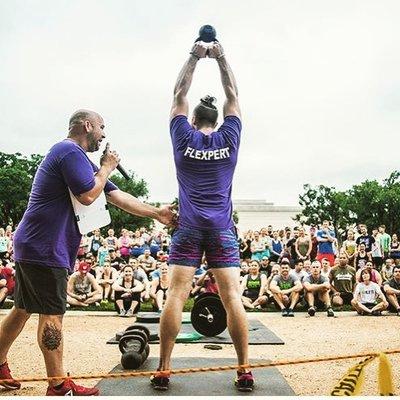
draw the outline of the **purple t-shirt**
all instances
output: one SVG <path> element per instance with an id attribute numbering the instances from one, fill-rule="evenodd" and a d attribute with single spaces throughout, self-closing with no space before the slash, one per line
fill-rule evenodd
<path id="1" fill-rule="evenodd" d="M 178 115 L 172 119 L 170 126 L 179 190 L 179 225 L 201 229 L 228 229 L 233 226 L 232 215 L 233 210 L 231 196 L 233 175 L 237 162 L 238 151 L 240 143 L 241 121 L 237 116 L 226 116 L 219 130 L 208 135 L 196 130 L 189 124 L 186 116 Z"/>
<path id="2" fill-rule="evenodd" d="M 43 265 L 51 267 L 59 267 L 73 269 L 79 246 L 81 237 L 75 218 L 68 188 L 76 195 L 86 192 L 92 189 L 95 185 L 94 174 L 98 169 L 89 159 L 83 149 L 73 141 L 67 139 L 54 145 L 49 151 L 37 170 L 33 183 L 27 209 L 14 235 L 14 249 L 16 261 Z M 105 193 L 118 189 L 114 184 L 108 181 L 105 187 Z"/>

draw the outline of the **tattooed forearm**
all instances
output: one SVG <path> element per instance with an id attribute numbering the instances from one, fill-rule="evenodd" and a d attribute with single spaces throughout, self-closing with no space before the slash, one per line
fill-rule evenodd
<path id="1" fill-rule="evenodd" d="M 62 333 L 60 328 L 59 328 L 54 324 L 48 322 L 45 326 L 43 331 L 42 338 L 42 343 L 44 347 L 48 350 L 55 350 L 59 348 L 61 344 L 62 338 Z"/>
<path id="2" fill-rule="evenodd" d="M 192 82 L 193 74 L 197 63 L 197 59 L 193 56 L 191 56 L 184 65 L 178 76 L 177 81 L 175 85 L 174 91 L 174 95 L 180 94 L 181 95 L 186 96 Z"/>
<path id="3" fill-rule="evenodd" d="M 236 96 L 238 95 L 238 91 L 235 78 L 232 70 L 230 66 L 226 60 L 224 56 L 222 58 L 218 60 L 218 63 L 220 70 L 222 84 L 225 94 L 228 98 L 232 96 L 232 95 Z"/>

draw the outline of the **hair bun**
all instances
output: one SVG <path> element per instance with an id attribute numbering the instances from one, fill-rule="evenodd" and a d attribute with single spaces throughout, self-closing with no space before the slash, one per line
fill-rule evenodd
<path id="1" fill-rule="evenodd" d="M 216 108 L 214 104 L 215 102 L 216 104 L 216 98 L 212 96 L 208 95 L 200 99 L 201 103 L 206 106 L 212 108 Z"/>

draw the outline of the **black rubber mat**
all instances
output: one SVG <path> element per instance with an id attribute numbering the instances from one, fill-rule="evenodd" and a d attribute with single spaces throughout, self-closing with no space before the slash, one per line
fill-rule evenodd
<path id="1" fill-rule="evenodd" d="M 267 344 L 272 345 L 283 345 L 285 342 L 258 320 L 251 319 L 248 321 L 249 325 L 249 345 L 263 345 Z M 205 343 L 228 344 L 233 344 L 227 329 L 223 333 L 218 336 L 212 337 L 202 337 L 192 343 Z M 150 330 L 151 334 L 158 334 L 159 330 L 159 324 L 149 324 L 139 323 L 145 326 Z M 192 333 L 196 332 L 191 324 L 182 324 L 180 333 Z M 114 336 L 106 344 L 118 344 L 118 342 Z M 159 343 L 159 341 L 152 341 L 149 343 Z"/>
<path id="2" fill-rule="evenodd" d="M 155 391 L 151 386 L 149 382 L 149 377 L 143 377 L 103 379 L 96 385 L 100 390 L 100 395 L 105 396 L 235 396 L 239 395 L 270 396 L 294 396 L 294 392 L 277 368 L 273 367 L 269 368 L 259 368 L 252 371 L 256 381 L 256 386 L 252 392 L 238 392 L 233 383 L 236 372 L 233 370 L 227 371 L 205 372 L 172 376 L 169 391 Z M 173 358 L 173 368 L 183 368 L 216 366 L 235 365 L 238 360 L 231 358 Z M 158 358 L 150 357 L 142 366 L 139 370 L 155 370 L 158 366 Z M 116 373 L 125 371 L 119 365 L 110 372 Z M 251 363 L 261 362 L 261 360 L 251 359 Z"/>

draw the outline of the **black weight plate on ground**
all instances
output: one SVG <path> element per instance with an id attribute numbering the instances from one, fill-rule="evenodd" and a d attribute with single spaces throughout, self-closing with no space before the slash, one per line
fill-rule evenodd
<path id="1" fill-rule="evenodd" d="M 142 337 L 145 342 L 145 345 L 148 341 L 148 338 L 145 332 L 144 332 L 140 330 L 132 329 L 130 329 L 125 332 L 127 334 L 132 334 L 137 335 Z"/>
<path id="2" fill-rule="evenodd" d="M 119 348 L 122 354 L 128 351 L 133 351 L 139 353 L 139 354 L 143 352 L 146 343 L 142 336 L 137 335 L 128 333 L 125 333 L 122 337 L 119 342 Z"/>
<path id="3" fill-rule="evenodd" d="M 159 323 L 160 321 L 160 314 L 156 312 L 141 312 L 137 314 L 137 318 L 136 320 L 137 322 L 150 323 Z"/>
<path id="4" fill-rule="evenodd" d="M 147 340 L 147 341 L 150 340 L 150 331 L 146 326 L 138 324 L 135 324 L 130 326 L 124 331 L 133 330 L 133 329 L 143 331 L 145 333 L 146 333 L 148 339 Z"/>
<path id="5" fill-rule="evenodd" d="M 195 297 L 194 301 L 195 303 L 201 299 L 203 298 L 210 297 L 216 298 L 220 299 L 219 295 L 214 293 L 209 293 L 205 292 L 207 293 L 202 293 L 200 294 L 196 297 Z"/>
<path id="6" fill-rule="evenodd" d="M 226 312 L 219 297 L 215 297 L 207 296 L 194 303 L 191 314 L 191 319 L 194 329 L 201 334 L 208 337 L 217 336 L 225 330 L 227 326 L 227 321 Z M 210 312 L 213 316 L 213 321 L 209 322 L 206 317 Z"/>
<path id="7" fill-rule="evenodd" d="M 150 336 L 149 341 L 154 342 L 152 341 L 157 341 L 159 340 L 159 336 L 158 333 L 153 333 L 155 334 L 150 334 Z"/>

